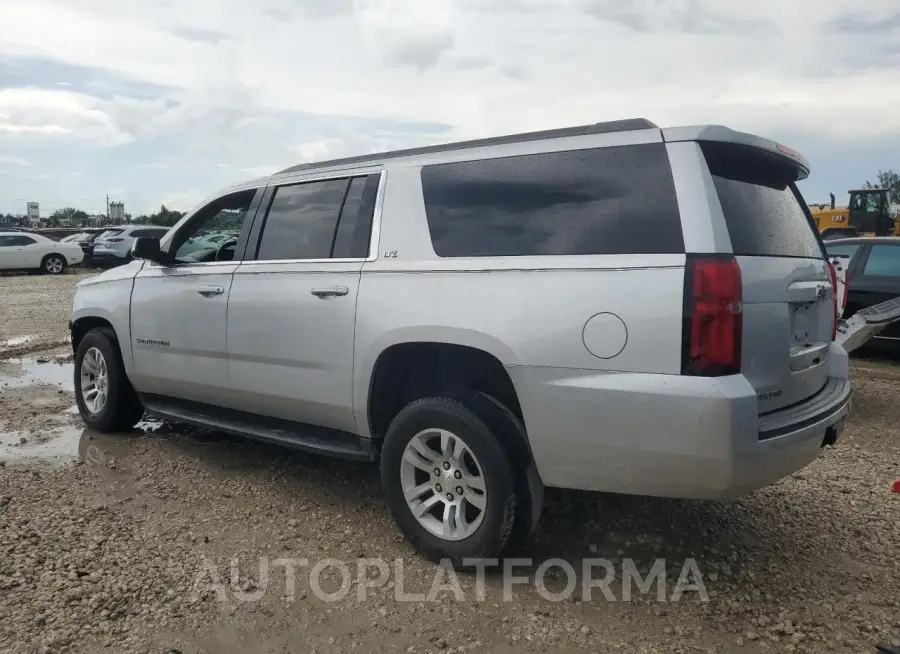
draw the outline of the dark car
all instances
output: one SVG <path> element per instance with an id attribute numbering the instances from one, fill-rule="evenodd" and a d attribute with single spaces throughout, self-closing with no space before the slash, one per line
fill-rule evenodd
<path id="1" fill-rule="evenodd" d="M 74 242 L 79 244 L 85 256 L 83 265 L 88 266 L 93 265 L 92 256 L 94 247 L 94 243 L 97 238 L 105 230 L 96 230 L 92 231 L 85 231 L 67 236 L 60 240 L 64 242 Z"/>
<path id="2" fill-rule="evenodd" d="M 848 269 L 848 296 L 843 318 L 850 318 L 860 310 L 900 296 L 900 237 L 855 237 L 824 241 L 828 255 L 846 255 L 850 257 Z M 884 346 L 900 349 L 900 320 L 887 326 L 873 341 L 873 345 Z"/>

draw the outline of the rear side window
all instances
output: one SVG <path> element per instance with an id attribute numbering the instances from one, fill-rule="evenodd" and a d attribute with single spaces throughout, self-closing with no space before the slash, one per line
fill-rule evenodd
<path id="1" fill-rule="evenodd" d="M 707 142 L 701 144 L 718 196 L 730 236 L 734 255 L 812 258 L 823 258 L 822 248 L 807 208 L 794 184 L 797 172 L 778 158 L 758 149 L 739 145 Z"/>
<path id="2" fill-rule="evenodd" d="M 885 244 L 873 244 L 870 250 L 864 269 L 863 275 L 870 276 L 900 277 L 900 246 L 889 245 Z"/>
<path id="3" fill-rule="evenodd" d="M 664 144 L 639 145 L 548 153 L 424 166 L 421 173 L 427 220 L 435 253 L 442 257 L 680 253 L 685 250 L 671 171 Z"/>

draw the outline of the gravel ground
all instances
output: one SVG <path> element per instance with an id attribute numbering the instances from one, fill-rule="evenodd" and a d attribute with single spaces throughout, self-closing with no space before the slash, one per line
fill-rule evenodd
<path id="1" fill-rule="evenodd" d="M 517 585 L 507 599 L 501 577 L 489 571 L 481 595 L 474 576 L 459 576 L 459 600 L 447 572 L 418 558 L 398 535 L 381 495 L 374 467 L 310 456 L 266 445 L 152 423 L 132 434 L 104 435 L 82 429 L 72 410 L 69 352 L 59 347 L 0 362 L 0 652 L 143 652 L 162 654 L 213 652 L 626 652 L 874 652 L 874 643 L 900 642 L 900 496 L 889 493 L 890 482 L 900 475 L 900 367 L 889 360 L 856 360 L 854 413 L 840 442 L 810 467 L 772 487 L 730 503 L 694 502 L 550 491 L 538 534 L 521 555 L 539 562 L 558 556 L 580 571 L 583 559 L 607 558 L 620 578 L 608 586 L 615 601 L 607 601 L 599 588 L 584 602 L 580 584 L 566 601 L 551 601 L 546 594 L 563 591 L 567 580 L 558 567 L 546 576 L 546 592 L 531 583 Z M 17 334 L 27 313 L 52 304 L 39 334 L 50 345 L 63 334 L 73 276 L 58 280 L 39 277 L 0 278 L 0 295 L 6 308 L 12 295 L 25 297 L 25 306 L 0 315 L 0 334 Z M 667 559 L 667 581 L 662 599 L 633 587 L 631 601 L 623 602 L 622 562 L 627 557 L 645 574 L 657 558 Z M 379 557 L 389 566 L 384 585 L 368 589 L 357 582 L 358 559 Z M 708 600 L 688 589 L 679 601 L 670 601 L 687 558 L 695 560 Z M 321 592 L 339 592 L 342 580 L 333 566 L 319 577 L 314 564 L 332 557 L 348 564 L 347 595 L 327 602 Z M 293 589 L 278 559 L 309 561 L 295 570 Z M 402 601 L 405 593 L 430 593 L 430 601 Z M 535 577 L 537 565 L 522 565 L 515 573 Z M 50 325 L 53 312 L 64 327 Z"/>
<path id="2" fill-rule="evenodd" d="M 2 310 L 0 317 L 0 360 L 69 343 L 67 326 L 75 285 L 84 278 L 97 274 L 97 270 L 77 268 L 58 276 L 0 273 L 0 306 Z"/>

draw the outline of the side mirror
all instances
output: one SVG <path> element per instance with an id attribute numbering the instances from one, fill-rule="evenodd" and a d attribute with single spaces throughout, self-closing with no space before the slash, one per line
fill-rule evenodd
<path id="1" fill-rule="evenodd" d="M 132 245 L 131 254 L 134 259 L 141 259 L 164 265 L 167 264 L 167 257 L 160 251 L 160 239 L 153 237 L 136 237 Z"/>

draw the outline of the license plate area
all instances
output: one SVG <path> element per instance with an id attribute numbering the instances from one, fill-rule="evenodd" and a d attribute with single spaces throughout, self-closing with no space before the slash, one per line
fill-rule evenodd
<path id="1" fill-rule="evenodd" d="M 796 303 L 791 305 L 791 328 L 792 346 L 808 347 L 816 340 L 814 331 L 817 305 L 815 302 L 805 302 L 803 303 Z"/>

